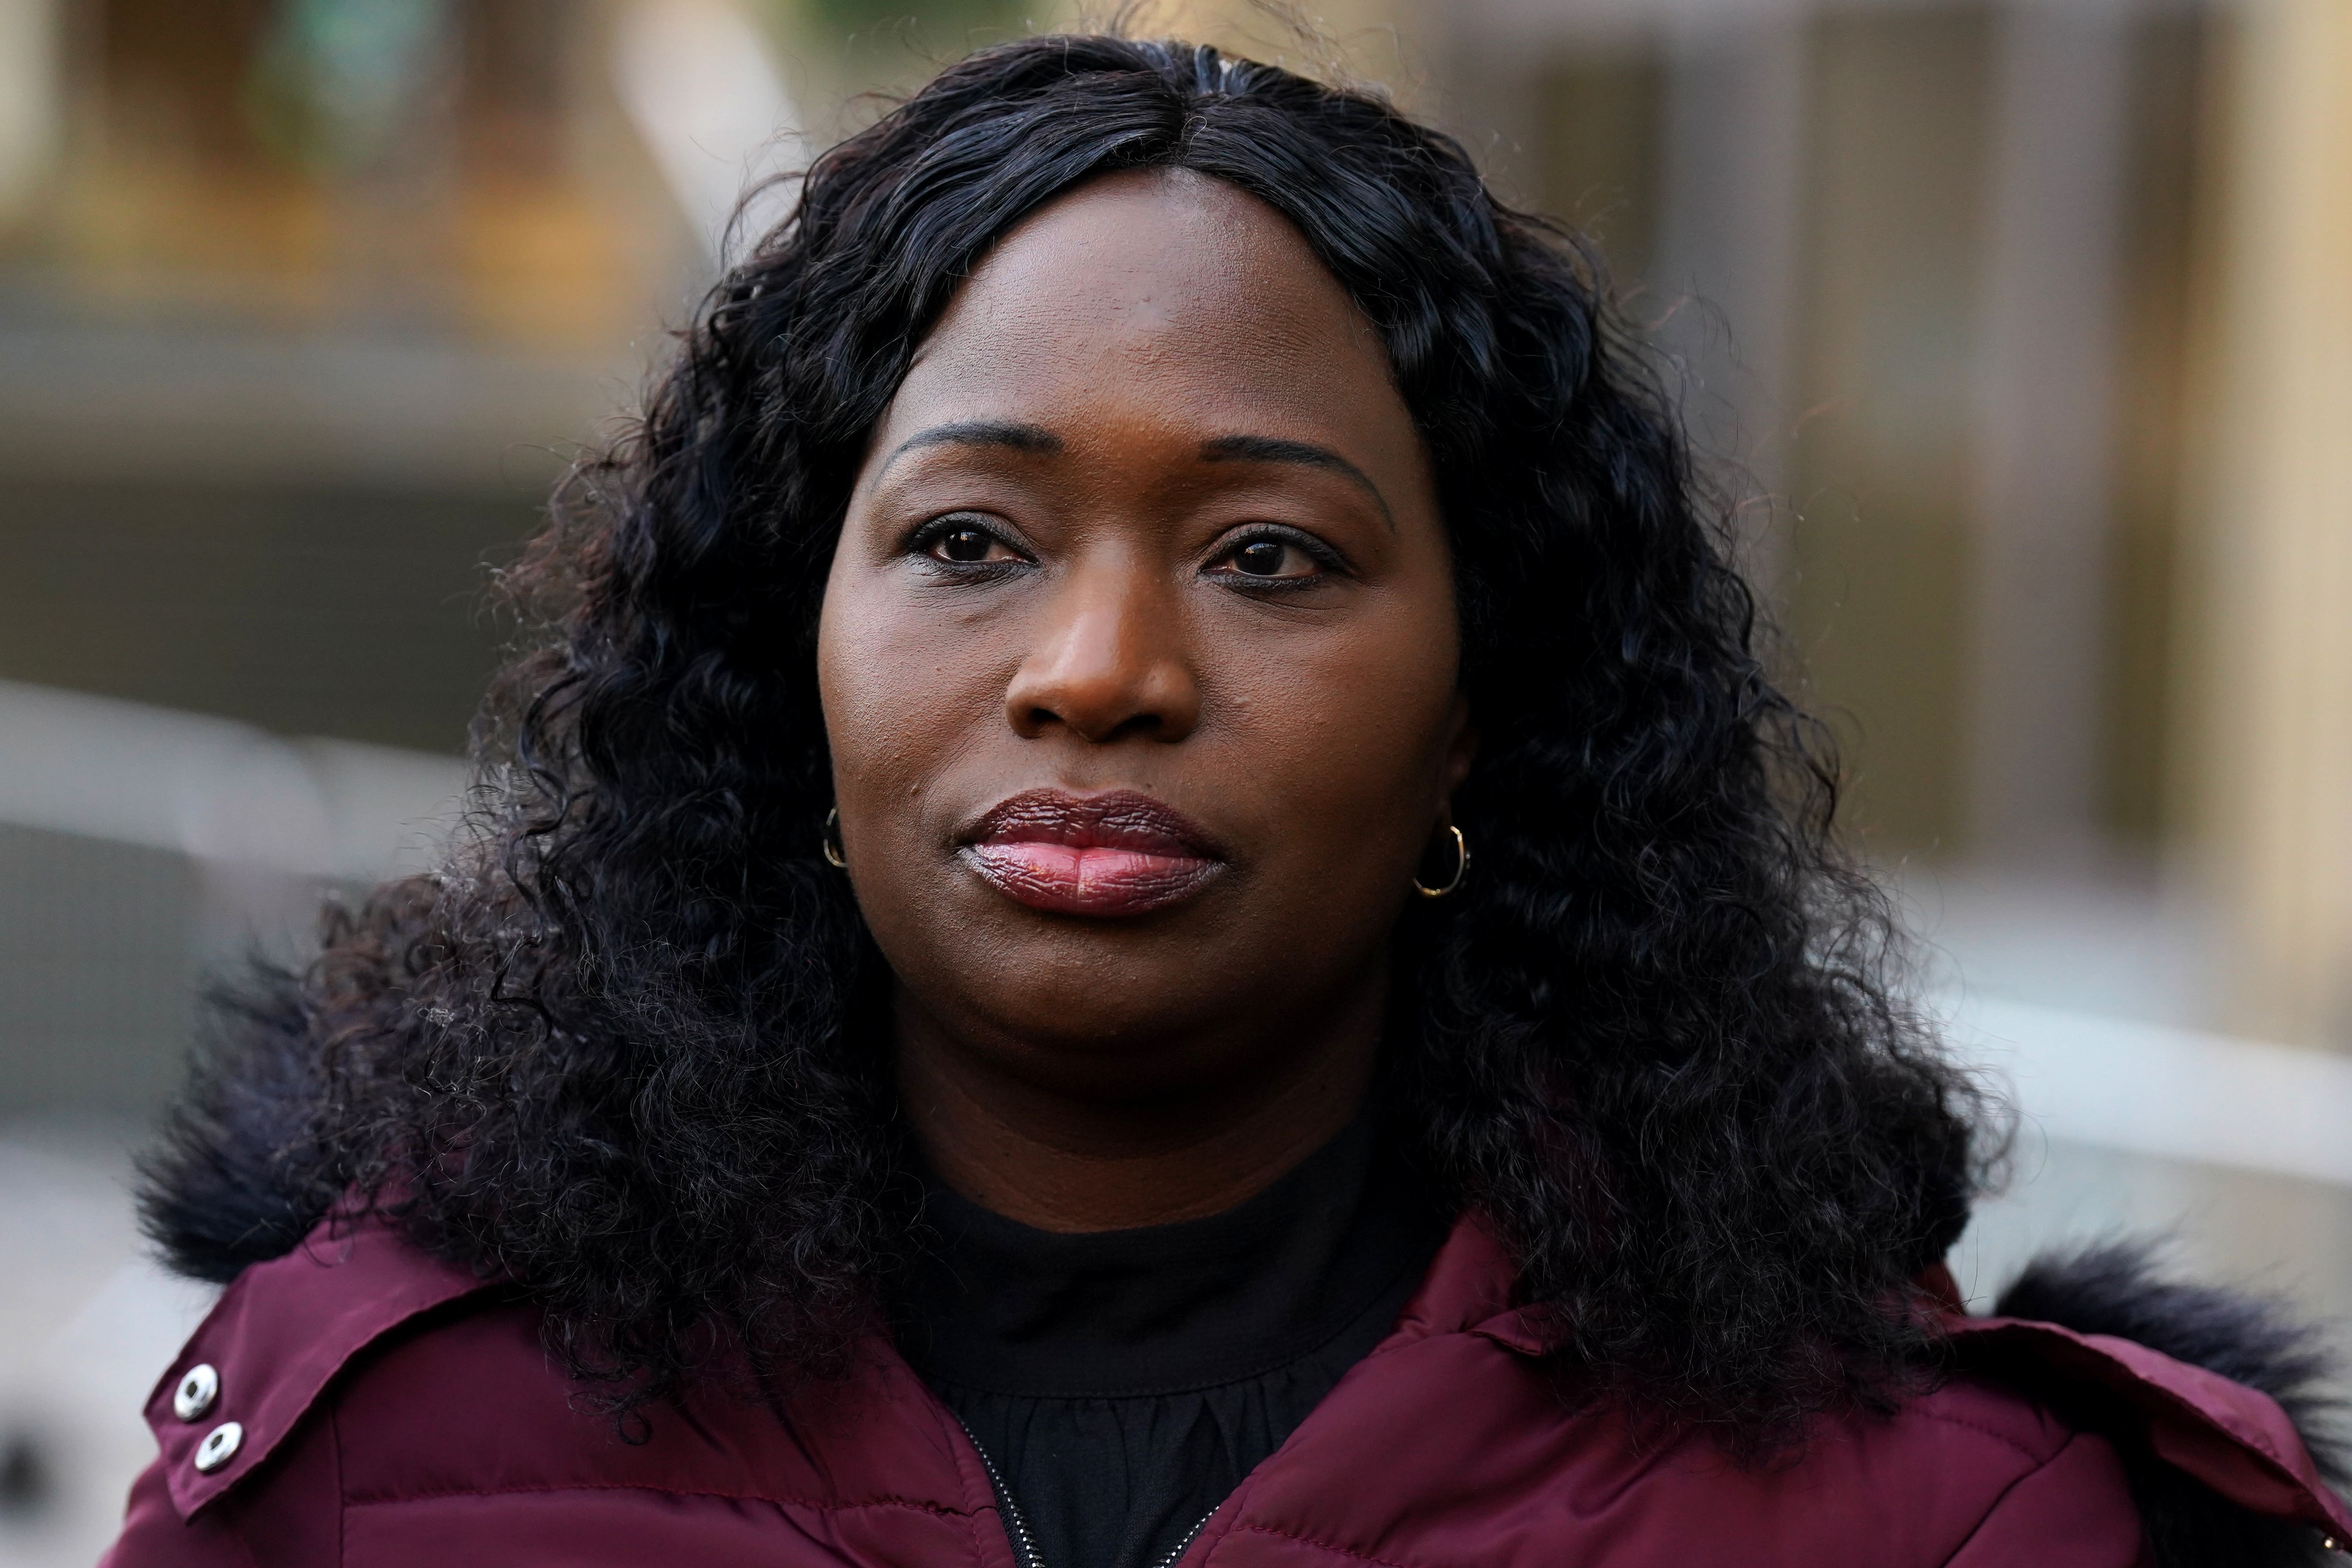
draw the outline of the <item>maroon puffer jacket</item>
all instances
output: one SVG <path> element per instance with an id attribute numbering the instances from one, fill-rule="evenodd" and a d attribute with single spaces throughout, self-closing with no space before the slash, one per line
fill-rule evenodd
<path id="1" fill-rule="evenodd" d="M 815 1386 L 780 1409 L 711 1392 L 653 1411 L 650 1440 L 625 1445 L 607 1419 L 578 1408 L 541 1348 L 537 1312 L 372 1226 L 338 1236 L 323 1226 L 291 1255 L 247 1269 L 193 1337 L 147 1406 L 162 1456 L 138 1482 L 110 1568 L 348 1564 L 354 1568 L 474 1568 L 656 1563 L 1016 1568 L 982 1463 L 955 1420 L 887 1345 L 877 1343 L 849 1384 Z M 2352 1517 L 2322 1482 L 2287 1416 L 2265 1395 L 2128 1342 L 2031 1322 L 1955 1320 L 1963 1363 L 2005 1370 L 1960 1375 L 1890 1417 L 1846 1421 L 1825 1429 L 1795 1465 L 1759 1471 L 1733 1468 L 1700 1443 L 1643 1450 L 1608 1414 L 1565 1408 L 1532 1360 L 1540 1346 L 1508 1304 L 1509 1262 L 1475 1221 L 1459 1225 L 1394 1331 L 1231 1496 L 1181 1555 L 1183 1568 L 1431 1568 L 1460 1564 L 1684 1568 L 1691 1564 L 2118 1568 L 2151 1563 L 2115 1447 L 2057 1418 L 2044 1400 L 2145 1437 L 2155 1456 L 2241 1506 L 2352 1539 Z"/>

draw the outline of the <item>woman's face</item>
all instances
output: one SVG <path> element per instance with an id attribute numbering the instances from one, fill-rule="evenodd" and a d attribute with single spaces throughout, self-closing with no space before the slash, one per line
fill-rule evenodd
<path id="1" fill-rule="evenodd" d="M 1231 186 L 1190 174 L 1142 171 L 1090 183 L 1023 223 L 978 268 L 919 353 L 860 469 L 826 591 L 818 657 L 843 839 L 861 910 L 901 983 L 901 1011 L 1038 1089 L 1112 1098 L 1203 1087 L 1223 1075 L 1278 1070 L 1306 1021 L 1380 994 L 1389 936 L 1470 756 L 1449 558 L 1424 452 L 1372 329 L 1284 218 Z"/>

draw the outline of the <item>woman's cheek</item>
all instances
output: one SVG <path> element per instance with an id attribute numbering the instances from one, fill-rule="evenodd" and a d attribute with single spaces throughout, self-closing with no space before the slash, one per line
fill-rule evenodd
<path id="1" fill-rule="evenodd" d="M 870 772 L 889 771 L 895 758 L 903 766 L 911 748 L 937 726 L 943 652 L 926 649 L 927 629 L 890 591 L 887 572 L 863 572 L 845 582 L 838 573 L 829 594 L 820 646 L 820 685 L 837 777 L 848 770 L 862 778 Z"/>

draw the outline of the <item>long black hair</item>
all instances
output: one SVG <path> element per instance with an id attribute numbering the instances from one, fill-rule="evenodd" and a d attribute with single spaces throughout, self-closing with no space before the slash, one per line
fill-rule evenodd
<path id="1" fill-rule="evenodd" d="M 1432 458 L 1455 560 L 1466 690 L 1484 742 L 1455 806 L 1477 859 L 1458 896 L 1415 909 L 1397 938 L 1401 997 L 1383 1067 L 1423 1163 L 1506 1238 L 1573 1375 L 1640 1413 L 1754 1442 L 1843 1401 L 1888 1399 L 1933 1356 L 1914 1278 L 1956 1238 L 1977 1182 L 1974 1101 L 1889 990 L 1885 910 L 1830 845 L 1835 764 L 1754 653 L 1754 611 L 1669 402 L 1575 240 L 1494 198 L 1460 147 L 1372 95 L 1181 44 L 1060 36 L 1003 45 L 969 57 L 807 171 L 795 210 L 709 293 L 632 432 L 574 474 L 548 531 L 506 584 L 546 633 L 502 678 L 484 730 L 478 832 L 439 874 L 390 884 L 330 925 L 315 964 L 225 1003 L 224 1027 L 149 1178 L 149 1224 L 186 1268 L 217 1277 L 287 1248 L 333 1204 L 369 1194 L 426 1247 L 528 1289 L 572 1373 L 635 1401 L 671 1392 L 722 1346 L 772 1372 L 824 1372 L 876 1318 L 877 1289 L 905 1237 L 904 1150 L 874 1003 L 887 980 L 845 880 L 819 854 L 831 789 L 813 647 L 827 566 L 864 445 L 928 329 L 989 247 L 1041 204 L 1112 170 L 1180 168 L 1234 184 L 1285 215 L 1374 324 Z"/>

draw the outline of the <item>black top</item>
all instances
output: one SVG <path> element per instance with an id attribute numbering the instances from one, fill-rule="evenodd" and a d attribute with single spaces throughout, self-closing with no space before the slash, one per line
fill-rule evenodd
<path id="1" fill-rule="evenodd" d="M 1168 1226 L 1078 1235 L 1045 1232 L 1003 1218 L 934 1184 L 925 1215 L 940 1243 L 916 1268 L 901 1304 L 901 1349 L 964 1425 L 991 1467 L 1023 1568 L 1149 1568 L 1181 1550 L 1193 1531 L 1387 1332 L 1446 1234 L 1446 1217 L 1367 1115 L 1260 1194 L 1220 1215 Z"/>

